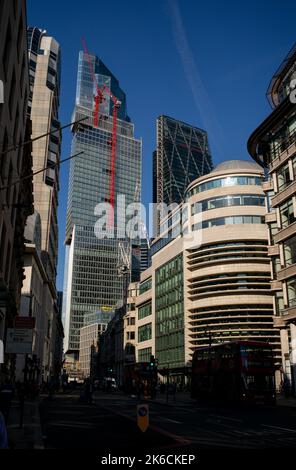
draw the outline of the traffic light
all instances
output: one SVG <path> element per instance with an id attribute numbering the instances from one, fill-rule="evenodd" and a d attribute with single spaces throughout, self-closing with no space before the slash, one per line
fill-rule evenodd
<path id="1" fill-rule="evenodd" d="M 154 355 L 151 355 L 150 358 L 150 367 L 153 368 L 155 367 L 155 359 Z"/>

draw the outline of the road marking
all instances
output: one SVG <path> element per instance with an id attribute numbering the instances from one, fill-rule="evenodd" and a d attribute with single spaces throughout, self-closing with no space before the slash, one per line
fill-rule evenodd
<path id="1" fill-rule="evenodd" d="M 167 418 L 163 417 L 161 417 L 162 419 L 170 422 L 178 424 L 182 424 L 182 422 Z"/>
<path id="2" fill-rule="evenodd" d="M 263 424 L 261 424 L 262 426 L 274 429 L 283 431 L 287 431 L 291 432 L 296 433 L 296 430 L 294 429 L 284 428 L 276 426 L 269 425 Z"/>
<path id="3" fill-rule="evenodd" d="M 83 428 L 87 429 L 94 428 L 94 425 L 92 424 L 88 424 L 77 422 L 75 423 L 71 422 L 73 423 L 65 422 L 67 423 L 59 422 L 50 422 L 48 425 L 49 427 L 54 426 L 67 427 L 65 428 L 70 427 Z"/>
<path id="4" fill-rule="evenodd" d="M 242 423 L 243 421 L 242 419 L 232 418 L 220 415 L 212 414 L 209 415 L 211 416 L 224 419 L 236 422 L 238 422 Z"/>

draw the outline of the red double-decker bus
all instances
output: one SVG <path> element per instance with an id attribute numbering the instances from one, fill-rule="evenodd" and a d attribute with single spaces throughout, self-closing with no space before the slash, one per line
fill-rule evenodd
<path id="1" fill-rule="evenodd" d="M 233 342 L 223 343 L 207 347 L 199 348 L 194 352 L 192 362 L 191 394 L 192 398 L 210 398 L 219 401 L 224 401 L 238 403 L 272 405 L 276 405 L 275 382 L 275 370 L 272 347 L 268 343 L 249 341 L 235 341 Z"/>

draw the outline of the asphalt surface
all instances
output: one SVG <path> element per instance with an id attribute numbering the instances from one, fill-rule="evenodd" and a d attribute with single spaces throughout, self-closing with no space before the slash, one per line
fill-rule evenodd
<path id="1" fill-rule="evenodd" d="M 169 405 L 162 403 L 149 401 L 150 427 L 144 434 L 139 430 L 136 423 L 136 407 L 139 402 L 136 398 L 126 397 L 119 393 L 106 394 L 101 392 L 95 395 L 94 404 L 89 405 L 79 402 L 79 394 L 76 392 L 63 395 L 57 395 L 52 401 L 44 400 L 40 406 L 43 438 L 47 449 L 92 449 L 101 453 L 112 452 L 133 452 L 134 454 L 146 452 L 158 452 L 167 453 L 173 451 L 190 452 L 205 449 L 242 449 L 246 450 L 261 449 L 296 448 L 296 407 L 281 407 L 267 408 L 261 407 L 249 408 L 219 407 L 208 404 L 192 402 Z"/>

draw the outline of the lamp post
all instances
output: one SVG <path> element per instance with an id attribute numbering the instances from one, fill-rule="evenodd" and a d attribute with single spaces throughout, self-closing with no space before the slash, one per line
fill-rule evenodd
<path id="1" fill-rule="evenodd" d="M 169 369 L 170 365 L 169 358 L 169 350 L 167 350 L 167 385 L 166 389 L 167 387 L 166 394 L 166 401 L 168 404 L 169 398 Z"/>

